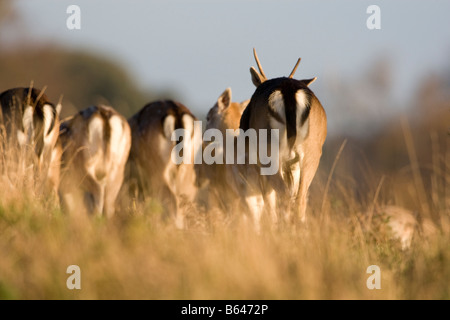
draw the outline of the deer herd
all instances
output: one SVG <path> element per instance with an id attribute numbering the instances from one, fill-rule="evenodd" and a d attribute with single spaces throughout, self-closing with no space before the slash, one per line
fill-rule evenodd
<path id="1" fill-rule="evenodd" d="M 215 149 L 215 157 L 226 159 L 240 157 L 241 161 L 212 163 L 198 163 L 193 160 L 197 153 L 210 148 L 210 144 L 220 142 L 203 140 L 199 146 L 185 135 L 193 135 L 197 119 L 188 108 L 179 102 L 168 100 L 149 103 L 128 120 L 111 107 L 102 105 L 92 106 L 66 119 L 60 120 L 61 103 L 53 104 L 43 91 L 33 88 L 16 88 L 5 91 L 0 96 L 0 133 L 2 146 L 11 145 L 19 149 L 32 150 L 35 166 L 41 177 L 46 190 L 57 195 L 62 209 L 70 214 L 113 216 L 124 193 L 134 201 L 142 202 L 148 199 L 156 199 L 163 209 L 165 217 L 173 221 L 178 228 L 186 228 L 184 208 L 188 205 L 201 203 L 205 206 L 217 208 L 225 213 L 241 212 L 250 217 L 257 231 L 261 228 L 261 218 L 266 215 L 275 226 L 279 222 L 305 221 L 309 187 L 317 170 L 327 132 L 326 114 L 321 104 L 308 86 L 317 79 L 297 80 L 293 78 L 300 59 L 288 77 L 267 79 L 254 49 L 254 55 L 259 71 L 252 67 L 250 71 L 256 89 L 250 99 L 243 102 L 232 102 L 231 88 L 226 89 L 208 113 L 206 129 L 217 129 L 224 138 L 231 129 L 234 134 L 229 141 L 222 141 L 223 149 Z M 263 148 L 276 160 L 278 170 L 269 174 L 260 174 L 267 164 L 261 156 L 252 157 L 251 150 Z M 240 144 L 239 136 L 251 131 L 259 143 Z M 173 161 L 174 147 L 192 160 L 179 163 Z M 181 128 L 184 134 L 179 147 L 176 134 Z"/>

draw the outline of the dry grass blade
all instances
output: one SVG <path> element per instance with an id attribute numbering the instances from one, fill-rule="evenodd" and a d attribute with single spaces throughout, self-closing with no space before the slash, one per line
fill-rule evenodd
<path id="1" fill-rule="evenodd" d="M 327 201 L 328 193 L 332 177 L 338 161 L 340 157 L 347 142 L 346 138 L 341 145 L 335 158 L 328 176 L 326 184 L 322 201 L 320 215 L 322 216 L 324 211 L 325 205 Z"/>
<path id="2" fill-rule="evenodd" d="M 376 190 L 375 193 L 371 206 L 369 210 L 369 214 L 367 224 L 367 228 L 369 229 L 371 225 L 374 212 L 375 212 L 376 203 L 380 192 L 381 191 L 381 187 L 385 179 L 385 178 L 384 174 L 381 178 Z"/>
<path id="3" fill-rule="evenodd" d="M 431 218 L 431 213 L 428 201 L 426 195 L 424 184 L 421 176 L 417 154 L 414 145 L 410 127 L 407 119 L 403 117 L 401 120 L 401 125 L 408 154 L 412 171 L 413 178 L 416 191 L 417 198 L 422 212 L 426 217 Z"/>

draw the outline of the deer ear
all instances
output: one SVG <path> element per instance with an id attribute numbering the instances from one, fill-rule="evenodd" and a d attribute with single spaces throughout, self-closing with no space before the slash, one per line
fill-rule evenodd
<path id="1" fill-rule="evenodd" d="M 230 106 L 231 102 L 231 96 L 232 96 L 231 92 L 231 88 L 227 88 L 218 99 L 217 103 L 219 112 L 221 112 Z"/>
<path id="2" fill-rule="evenodd" d="M 252 80 L 253 84 L 257 87 L 265 81 L 264 77 L 259 73 L 258 73 L 254 67 L 251 67 L 250 70 Z"/>
<path id="3" fill-rule="evenodd" d="M 169 115 L 164 119 L 163 126 L 163 132 L 165 137 L 170 140 L 171 138 L 172 133 L 175 129 L 175 118 L 173 115 Z"/>
<path id="4" fill-rule="evenodd" d="M 308 86 L 317 80 L 317 77 L 315 77 L 311 79 L 302 80 L 303 83 L 307 86 Z"/>

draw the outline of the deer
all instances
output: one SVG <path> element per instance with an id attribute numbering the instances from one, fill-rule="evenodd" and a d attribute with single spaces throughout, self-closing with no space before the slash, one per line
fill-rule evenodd
<path id="1" fill-rule="evenodd" d="M 0 124 L 1 128 L 0 135 L 3 139 L 3 148 L 10 151 L 15 150 L 19 150 L 20 154 L 20 161 L 23 161 L 26 166 L 37 164 L 37 177 L 43 184 L 45 191 L 56 193 L 59 179 L 59 166 L 60 154 L 57 148 L 55 148 L 59 133 L 59 117 L 61 110 L 61 100 L 56 105 L 50 101 L 43 89 L 18 87 L 7 90 L 0 94 Z"/>
<path id="2" fill-rule="evenodd" d="M 258 57 L 254 48 L 253 53 L 259 72 L 254 67 L 250 67 L 251 79 L 256 88 L 249 102 L 240 119 L 240 127 L 243 131 L 253 129 L 257 132 L 262 129 L 278 129 L 278 144 L 275 149 L 279 150 L 278 156 L 279 170 L 273 175 L 259 175 L 256 184 L 260 185 L 260 193 L 252 200 L 257 207 L 253 213 L 255 220 L 259 220 L 261 215 L 259 207 L 269 206 L 273 220 L 277 221 L 277 215 L 284 211 L 284 221 L 297 219 L 304 223 L 306 222 L 306 212 L 309 188 L 318 168 L 327 132 L 327 119 L 325 111 L 319 100 L 309 87 L 317 78 L 298 80 L 293 77 L 301 60 L 300 57 L 288 77 L 283 77 L 268 79 L 264 72 Z M 247 175 L 257 176 L 251 166 L 246 166 Z M 266 141 L 269 148 L 274 147 L 268 136 Z M 262 163 L 258 163 L 255 167 L 261 167 Z M 277 212 L 272 211 L 276 208 Z"/>
<path id="3" fill-rule="evenodd" d="M 275 213 L 275 208 L 271 208 L 268 200 L 261 188 L 260 180 L 261 180 L 257 166 L 252 165 L 249 161 L 239 162 L 239 154 L 242 154 L 246 146 L 245 141 L 247 133 L 239 128 L 241 117 L 243 113 L 250 101 L 250 99 L 240 102 L 232 102 L 231 95 L 231 89 L 227 88 L 220 96 L 215 104 L 209 111 L 207 115 L 207 122 L 205 134 L 211 129 L 218 130 L 223 140 L 219 141 L 209 142 L 204 140 L 204 145 L 207 149 L 210 143 L 219 143 L 223 150 L 218 147 L 216 151 L 222 152 L 223 161 L 218 164 L 202 165 L 203 175 L 208 179 L 209 197 L 217 206 L 229 216 L 231 212 L 244 212 L 244 219 L 250 214 L 253 218 L 255 230 L 258 234 L 261 230 L 260 220 L 265 209 L 272 217 Z M 258 143 L 255 141 L 250 141 L 250 143 Z"/>
<path id="4" fill-rule="evenodd" d="M 223 159 L 224 164 L 220 164 L 202 165 L 202 172 L 208 181 L 209 197 L 208 202 L 212 202 L 218 207 L 227 213 L 234 210 L 239 204 L 237 200 L 240 196 L 241 190 L 236 177 L 237 171 L 235 165 L 226 164 L 226 148 L 223 148 Z M 214 105 L 208 112 L 207 117 L 206 130 L 215 129 L 220 131 L 223 138 L 222 145 L 226 146 L 226 141 L 227 130 L 238 130 L 241 116 L 249 101 L 237 102 L 232 102 L 232 93 L 231 88 L 227 88 L 219 97 Z M 236 144 L 234 143 L 234 149 Z"/>
<path id="5" fill-rule="evenodd" d="M 190 204 L 194 204 L 197 193 L 196 173 L 193 158 L 197 151 L 192 139 L 184 139 L 180 142 L 183 147 L 183 152 L 189 152 L 191 159 L 181 163 L 173 162 L 172 153 L 176 144 L 174 134 L 178 129 L 182 129 L 192 138 L 194 134 L 194 123 L 197 119 L 187 107 L 178 101 L 168 100 L 161 100 L 147 104 L 128 120 L 132 135 L 132 144 L 128 164 L 130 187 L 131 196 L 144 201 L 150 198 L 157 200 L 163 207 L 163 220 L 170 218 L 175 222 L 175 226 L 180 229 L 186 229 L 185 213 Z"/>
<path id="6" fill-rule="evenodd" d="M 58 147 L 62 150 L 61 163 L 61 179 L 58 191 L 62 208 L 71 215 L 80 214 L 110 218 L 114 216 L 116 201 L 124 179 L 125 169 L 131 146 L 131 131 L 127 119 L 110 106 L 100 105 L 89 107 L 66 119 L 61 123 Z"/>

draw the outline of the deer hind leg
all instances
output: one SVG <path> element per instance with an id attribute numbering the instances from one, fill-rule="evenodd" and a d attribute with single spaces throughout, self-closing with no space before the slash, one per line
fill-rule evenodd
<path id="1" fill-rule="evenodd" d="M 245 201 L 247 205 L 249 211 L 252 217 L 254 226 L 256 233 L 260 234 L 261 228 L 261 219 L 264 208 L 264 200 L 262 195 L 253 195 L 245 198 Z"/>
<path id="2" fill-rule="evenodd" d="M 81 190 L 76 189 L 71 190 L 60 190 L 58 196 L 59 194 L 60 204 L 62 210 L 70 215 L 77 215 L 77 216 L 86 214 L 84 206 L 84 201 Z"/>
<path id="3" fill-rule="evenodd" d="M 159 190 L 156 194 L 163 208 L 162 213 L 162 221 L 173 221 L 178 229 L 184 229 L 185 226 L 184 221 L 184 217 L 183 213 L 180 209 L 179 199 L 177 197 L 167 185 L 159 186 Z"/>
<path id="4" fill-rule="evenodd" d="M 298 206 L 296 202 L 298 197 L 298 192 L 301 188 L 302 176 L 302 171 L 300 167 L 300 163 L 298 162 L 289 167 L 290 183 L 287 192 L 285 195 L 286 197 L 283 202 L 284 206 L 285 206 L 284 210 L 285 214 L 284 217 L 286 222 L 291 223 L 295 220 L 298 214 Z"/>
<path id="5" fill-rule="evenodd" d="M 295 198 L 294 207 L 293 209 L 297 212 L 296 216 L 302 223 L 306 223 L 307 218 L 306 213 L 308 198 L 308 194 L 309 188 L 317 170 L 320 161 L 309 161 L 305 158 L 301 169 L 299 183 L 299 190 L 297 195 Z M 308 168 L 308 170 L 305 169 Z"/>
<path id="6" fill-rule="evenodd" d="M 266 210 L 270 217 L 272 222 L 273 226 L 277 226 L 278 224 L 277 200 L 276 190 L 272 190 L 265 196 L 264 201 L 264 203 Z"/>
<path id="7" fill-rule="evenodd" d="M 90 215 L 102 215 L 104 207 L 105 187 L 104 183 L 99 182 L 94 178 L 91 175 L 87 174 L 83 181 L 82 189 L 84 192 L 84 204 L 85 208 Z"/>
<path id="8" fill-rule="evenodd" d="M 99 186 L 96 190 L 88 191 L 87 190 L 84 194 L 84 200 L 85 206 L 89 214 L 98 216 L 102 216 L 103 215 L 104 203 L 105 205 L 104 196 L 105 192 L 104 187 Z"/>
<path id="9" fill-rule="evenodd" d="M 105 193 L 104 214 L 107 218 L 111 218 L 114 215 L 116 202 L 117 199 L 122 186 L 124 175 L 120 169 L 116 171 L 114 176 L 110 178 L 110 181 L 107 186 Z"/>

